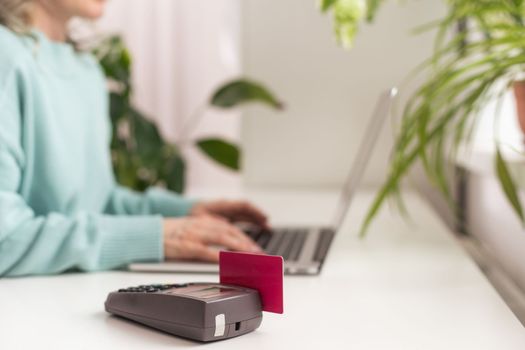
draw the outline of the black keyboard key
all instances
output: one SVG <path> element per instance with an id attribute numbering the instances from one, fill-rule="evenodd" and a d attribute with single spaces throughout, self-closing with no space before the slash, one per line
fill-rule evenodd
<path id="1" fill-rule="evenodd" d="M 242 231 L 248 236 L 254 240 L 257 240 L 257 238 L 261 233 L 262 229 L 256 227 L 252 227 L 252 228 Z"/>
<path id="2" fill-rule="evenodd" d="M 273 233 L 265 230 L 266 231 L 262 231 L 261 234 L 256 241 L 256 242 L 261 248 L 266 249 L 266 248 L 270 241 L 272 237 Z"/>
<path id="3" fill-rule="evenodd" d="M 268 254 L 275 255 L 280 245 L 284 235 L 283 231 L 273 231 L 271 238 L 268 244 L 265 248 L 265 250 Z"/>
<path id="4" fill-rule="evenodd" d="M 305 241 L 306 241 L 307 231 L 302 231 L 297 234 L 297 238 L 294 242 L 294 244 L 289 254 L 288 260 L 291 261 L 297 261 L 303 248 Z"/>
<path id="5" fill-rule="evenodd" d="M 291 239 L 289 243 L 284 251 L 282 255 L 284 260 L 289 260 L 290 256 L 291 253 L 296 241 L 300 238 L 299 237 L 300 234 L 296 232 L 293 232 L 289 234 L 291 237 Z"/>
<path id="6" fill-rule="evenodd" d="M 283 258 L 290 249 L 289 249 L 291 246 L 294 240 L 296 234 L 292 231 L 287 231 L 283 232 L 283 237 L 278 247 L 275 252 L 276 255 L 283 256 Z"/>

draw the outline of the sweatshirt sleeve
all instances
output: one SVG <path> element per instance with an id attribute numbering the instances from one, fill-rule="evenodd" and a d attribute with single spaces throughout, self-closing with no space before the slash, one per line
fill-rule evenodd
<path id="1" fill-rule="evenodd" d="M 117 185 L 112 192 L 105 211 L 107 214 L 120 215 L 160 215 L 164 217 L 174 217 L 187 216 L 195 202 L 184 198 L 173 192 L 154 187 L 149 189 L 144 193 L 139 193 Z"/>
<path id="2" fill-rule="evenodd" d="M 87 271 L 113 269 L 135 261 L 159 261 L 163 259 L 162 220 L 161 215 L 134 216 L 114 216 L 90 213 L 79 213 L 74 216 L 66 216 L 55 212 L 44 216 L 37 215 L 20 194 L 25 158 L 21 143 L 21 118 L 14 98 L 7 98 L 0 93 L 0 253 L 0 276 L 16 276 L 40 274 L 52 274 L 72 269 Z"/>
<path id="3" fill-rule="evenodd" d="M 71 269 L 77 269 L 85 271 L 102 270 L 116 268 L 135 261 L 159 261 L 163 259 L 162 220 L 160 216 L 141 216 L 131 217 L 81 213 L 73 217 L 52 213 L 46 216 L 37 216 L 16 191 L 20 181 L 21 170 L 7 148 L 0 143 L 0 224 L 0 276 L 16 276 L 38 274 L 52 274 Z"/>

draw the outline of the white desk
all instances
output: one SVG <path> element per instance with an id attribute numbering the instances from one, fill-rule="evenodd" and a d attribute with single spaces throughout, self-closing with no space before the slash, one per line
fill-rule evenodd
<path id="1" fill-rule="evenodd" d="M 108 292 L 124 286 L 167 281 L 216 281 L 218 276 L 149 274 L 114 272 L 0 280 L 0 348 L 8 350 L 19 349 L 127 349 L 164 349 L 201 347 L 216 349 L 424 349 L 506 349 L 525 349 L 525 331 L 509 309 L 437 218 L 420 199 L 413 195 L 407 197 L 408 205 L 413 214 L 413 224 L 406 224 L 400 217 L 385 210 L 372 227 L 368 238 L 364 242 L 356 238 L 357 227 L 372 197 L 363 193 L 355 201 L 345 227 L 337 237 L 322 274 L 317 277 L 285 277 L 285 315 L 265 314 L 261 327 L 254 332 L 238 338 L 205 345 L 185 340 L 107 315 L 102 308 Z M 271 213 L 277 222 L 321 223 L 329 218 L 336 198 L 334 193 L 252 193 L 252 198 Z"/>

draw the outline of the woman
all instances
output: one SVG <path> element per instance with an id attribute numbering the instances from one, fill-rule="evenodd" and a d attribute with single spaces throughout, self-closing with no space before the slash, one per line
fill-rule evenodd
<path id="1" fill-rule="evenodd" d="M 229 222 L 241 219 L 266 227 L 266 217 L 249 203 L 220 201 L 205 203 L 194 203 L 167 191 L 152 189 L 143 194 L 135 193 L 116 185 L 110 163 L 108 104 L 104 78 L 97 64 L 90 55 L 78 52 L 67 42 L 67 24 L 72 17 L 95 19 L 103 14 L 105 0 L 0 0 L 0 276 L 16 276 L 34 274 L 51 274 L 73 269 L 87 271 L 115 268 L 134 261 L 157 261 L 176 258 L 218 261 L 218 251 L 211 246 L 220 245 L 232 250 L 261 251 L 258 246 Z"/>

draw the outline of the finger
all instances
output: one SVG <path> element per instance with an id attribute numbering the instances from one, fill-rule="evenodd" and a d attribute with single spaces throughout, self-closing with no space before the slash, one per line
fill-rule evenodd
<path id="1" fill-rule="evenodd" d="M 213 263 L 219 262 L 219 250 L 215 248 L 200 245 L 199 247 L 195 249 L 194 254 L 194 258 L 201 261 L 211 262 L 215 262 Z"/>
<path id="2" fill-rule="evenodd" d="M 233 225 L 229 225 L 228 231 L 230 235 L 231 235 L 236 239 L 244 242 L 249 246 L 251 250 L 256 251 L 263 251 L 260 247 L 254 240 L 241 230 Z"/>
<path id="3" fill-rule="evenodd" d="M 225 223 L 221 223 L 216 225 L 213 230 L 213 234 L 209 236 L 210 242 L 208 243 L 216 244 L 220 245 L 228 249 L 232 250 L 252 252 L 260 252 L 261 250 L 254 242 L 248 239 L 239 230 L 240 234 L 234 231 L 237 229 L 230 225 Z"/>
<path id="4" fill-rule="evenodd" d="M 229 220 L 223 216 L 216 214 L 208 213 L 204 213 L 202 214 L 198 214 L 199 218 L 202 218 L 208 220 L 216 221 L 220 221 L 225 223 L 229 223 Z"/>
<path id="5" fill-rule="evenodd" d="M 218 244 L 225 246 L 229 249 L 256 252 L 261 252 L 262 250 L 251 238 L 244 234 L 241 230 L 224 220 L 215 218 L 210 216 L 201 221 L 202 227 L 200 228 L 201 236 L 205 243 Z"/>
<path id="6" fill-rule="evenodd" d="M 250 225 L 254 228 L 269 230 L 271 229 L 271 227 L 267 220 L 262 221 L 262 220 L 255 218 L 251 215 L 248 215 L 240 214 L 235 216 L 235 218 L 231 219 L 231 222 L 236 223 L 245 223 Z"/>
<path id="7" fill-rule="evenodd" d="M 247 221 L 258 225 L 262 227 L 267 228 L 268 223 L 268 219 L 266 215 L 259 209 L 250 203 L 248 202 L 238 202 L 234 204 L 236 205 L 232 205 L 231 212 L 231 216 L 232 214 L 234 220 L 247 220 Z"/>
<path id="8" fill-rule="evenodd" d="M 219 258 L 219 250 L 207 246 L 202 244 L 203 243 L 187 240 L 180 240 L 170 247 L 171 258 L 186 260 L 194 260 L 214 262 L 218 262 Z"/>
<path id="9" fill-rule="evenodd" d="M 204 213 L 210 214 L 233 221 L 244 221 L 255 224 L 265 229 L 269 229 L 268 220 L 267 216 L 259 209 L 247 201 L 236 201 L 221 200 L 206 204 L 207 211 Z"/>

